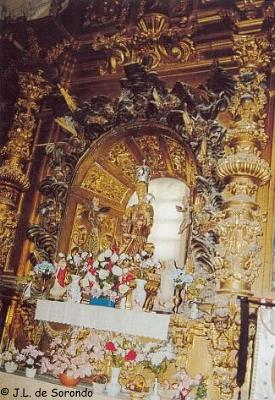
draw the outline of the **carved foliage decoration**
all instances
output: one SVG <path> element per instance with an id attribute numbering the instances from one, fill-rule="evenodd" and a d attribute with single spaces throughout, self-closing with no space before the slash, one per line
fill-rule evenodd
<path id="1" fill-rule="evenodd" d="M 117 72 L 118 67 L 123 66 L 128 63 L 138 62 L 139 63 L 146 59 L 149 63 L 152 69 L 154 69 L 164 64 L 185 63 L 194 52 L 194 48 L 193 43 L 189 37 L 191 30 L 175 26 L 171 27 L 168 19 L 164 15 L 155 13 L 142 16 L 138 22 L 133 34 L 124 30 L 109 37 L 101 34 L 97 34 L 92 43 L 93 50 L 104 50 L 107 54 L 106 65 L 101 65 L 99 69 L 99 74 L 105 74 L 106 72 L 113 73 Z"/>
<path id="2" fill-rule="evenodd" d="M 168 151 L 172 164 L 174 172 L 179 176 L 184 177 L 185 177 L 186 180 L 186 176 L 187 170 L 186 172 L 187 166 L 186 154 L 181 147 L 180 149 L 176 141 L 169 139 L 167 139 L 167 145 Z"/>
<path id="3" fill-rule="evenodd" d="M 156 175 L 161 174 L 166 172 L 166 165 L 162 153 L 160 149 L 160 145 L 156 136 L 145 135 L 145 136 L 135 138 L 135 140 L 139 146 L 142 152 L 144 158 L 146 162 L 150 167 L 151 173 L 152 175 Z"/>
<path id="4" fill-rule="evenodd" d="M 31 344 L 35 344 L 38 345 L 41 335 L 41 328 L 39 321 L 35 320 L 35 305 L 31 304 L 21 304 L 17 306 L 16 311 L 13 318 L 12 325 L 12 331 L 10 336 L 15 340 L 16 347 L 21 348 Z"/>
<path id="5" fill-rule="evenodd" d="M 15 231 L 17 226 L 19 217 L 17 214 L 16 210 L 6 204 L 0 204 L 0 246 L 1 250 L 0 255 L 0 266 L 2 267 L 6 265 L 8 255 L 13 245 Z"/>
<path id="6" fill-rule="evenodd" d="M 212 360 L 214 369 L 214 377 L 215 383 L 220 389 L 220 398 L 223 400 L 231 400 L 233 397 L 234 390 L 237 385 L 235 380 L 237 364 L 237 358 L 239 343 L 239 338 L 240 326 L 239 315 L 236 308 L 228 312 L 228 315 L 220 315 L 218 312 L 212 319 L 207 328 L 207 335 L 210 341 L 209 344 L 209 350 L 212 356 Z"/>
<path id="7" fill-rule="evenodd" d="M 117 168 L 121 169 L 122 172 L 133 181 L 135 180 L 136 170 L 136 161 L 133 156 L 133 155 L 129 150 L 126 144 L 120 141 L 120 142 L 115 144 L 109 149 L 108 154 L 102 156 L 102 159 L 107 161 L 109 162 Z"/>
<path id="8" fill-rule="evenodd" d="M 106 172 L 102 167 L 96 164 L 93 164 L 85 177 L 81 186 L 86 189 L 93 191 L 96 194 L 105 196 L 108 198 L 119 203 L 123 201 L 129 190 L 126 186 Z"/>

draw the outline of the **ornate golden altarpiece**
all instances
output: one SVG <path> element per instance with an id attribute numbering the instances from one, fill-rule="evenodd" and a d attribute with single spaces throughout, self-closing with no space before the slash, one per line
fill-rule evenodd
<path id="1" fill-rule="evenodd" d="M 2 338 L 2 347 L 12 340 L 19 344 L 41 339 L 41 324 L 34 320 L 34 305 L 20 302 L 20 279 L 31 270 L 31 264 L 44 259 L 54 261 L 58 251 L 67 252 L 75 246 L 88 246 L 99 251 L 113 243 L 130 196 L 135 190 L 135 168 L 145 159 L 151 170 L 152 177 L 174 177 L 184 181 L 191 190 L 192 207 L 192 237 L 188 250 L 188 268 L 191 273 L 207 272 L 213 294 L 212 301 L 206 301 L 199 289 L 189 290 L 187 301 L 199 300 L 202 317 L 196 320 L 186 319 L 180 314 L 174 314 L 172 327 L 175 345 L 182 350 L 182 365 L 192 374 L 199 372 L 207 375 L 210 394 L 217 399 L 232 399 L 235 390 L 240 317 L 238 296 L 250 296 L 256 290 L 259 294 L 262 281 L 266 294 L 271 272 L 262 274 L 263 259 L 271 259 L 271 244 L 263 244 L 262 235 L 270 243 L 272 223 L 265 224 L 265 212 L 272 209 L 271 201 L 267 204 L 267 189 L 258 189 L 270 181 L 270 167 L 263 157 L 270 159 L 271 141 L 265 129 L 267 103 L 272 110 L 272 91 L 269 100 L 266 81 L 270 76 L 270 35 L 263 33 L 244 6 L 241 10 L 248 18 L 234 21 L 240 33 L 233 35 L 230 43 L 234 65 L 228 73 L 216 62 L 205 65 L 209 77 L 198 85 L 179 81 L 170 85 L 163 82 L 154 71 L 165 64 L 174 68 L 182 63 L 199 64 L 191 38 L 191 22 L 175 36 L 167 18 L 157 14 L 144 15 L 139 21 L 134 42 L 132 35 L 95 36 L 91 44 L 94 51 L 105 50 L 106 58 L 101 60 L 98 71 L 104 76 L 124 71 L 119 96 L 95 96 L 88 102 L 72 97 L 73 90 L 67 90 L 66 84 L 53 85 L 42 73 L 24 72 L 19 76 L 20 96 L 17 102 L 17 111 L 5 145 L 1 150 L 2 161 L 0 169 L 1 244 L 0 259 L 4 268 L 2 305 L 5 312 L 5 322 Z M 40 100 L 52 92 L 63 103 L 46 141 L 40 143 L 33 139 Z M 41 148 L 46 151 L 33 186 L 29 179 L 27 161 Z M 87 206 L 95 197 L 99 199 L 100 206 L 110 208 L 110 212 L 102 215 L 96 220 L 87 217 Z M 21 210 L 27 210 L 27 237 L 22 238 L 19 246 L 20 224 L 25 223 Z M 20 249 L 15 279 L 13 254 L 15 243 Z M 48 326 L 48 335 L 56 335 L 61 326 Z M 165 31 L 170 46 L 162 46 L 161 38 Z M 40 296 L 40 285 L 33 289 L 33 296 Z M 199 23 L 203 24 L 207 15 L 201 14 Z M 57 57 L 56 53 L 48 53 L 48 59 Z M 58 54 L 71 44 L 64 43 Z M 268 134 L 273 124 L 269 119 Z M 13 287 L 13 295 L 9 294 L 9 287 Z M 146 57 L 146 49 L 153 57 Z M 275 184 L 272 179 L 270 194 Z M 31 211 L 25 203 L 31 202 Z M 221 58 L 224 65 L 229 61 Z M 146 42 L 151 36 L 155 40 Z M 233 18 L 228 11 L 227 18 Z M 262 279 L 257 281 L 259 272 Z"/>

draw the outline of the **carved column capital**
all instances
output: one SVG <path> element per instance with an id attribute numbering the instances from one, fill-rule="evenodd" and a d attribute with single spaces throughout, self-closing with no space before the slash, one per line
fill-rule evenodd
<path id="1" fill-rule="evenodd" d="M 265 36 L 243 35 L 233 35 L 233 50 L 235 54 L 234 59 L 240 67 L 240 73 L 246 72 L 246 73 L 258 71 L 270 63 L 270 53 L 271 46 L 268 40 Z"/>

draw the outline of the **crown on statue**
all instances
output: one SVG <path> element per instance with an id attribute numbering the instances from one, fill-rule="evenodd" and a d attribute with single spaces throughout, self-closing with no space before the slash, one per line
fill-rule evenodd
<path id="1" fill-rule="evenodd" d="M 150 177 L 150 167 L 145 164 L 145 160 L 143 160 L 143 165 L 137 166 L 136 173 L 136 178 L 137 182 L 140 182 L 149 183 Z"/>

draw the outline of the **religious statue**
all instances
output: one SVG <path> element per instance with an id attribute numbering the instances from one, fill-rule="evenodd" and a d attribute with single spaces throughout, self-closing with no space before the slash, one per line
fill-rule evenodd
<path id="1" fill-rule="evenodd" d="M 67 289 L 66 285 L 67 283 L 68 268 L 67 263 L 65 257 L 61 252 L 59 255 L 59 261 L 55 264 L 56 268 L 54 285 L 53 286 L 50 291 L 50 296 L 56 299 L 59 299 L 63 297 Z"/>
<path id="2" fill-rule="evenodd" d="M 111 246 L 109 245 L 106 246 L 106 239 L 103 234 L 103 226 L 105 222 L 106 216 L 110 209 L 110 207 L 105 207 L 100 206 L 100 202 L 98 198 L 94 197 L 91 201 L 88 201 L 85 205 L 85 209 L 84 213 L 90 226 L 89 230 L 89 234 L 87 239 L 88 249 L 95 254 L 100 252 Z M 112 243 L 112 236 L 110 240 Z"/>
<path id="3" fill-rule="evenodd" d="M 154 196 L 148 193 L 148 184 L 150 173 L 149 167 L 145 165 L 137 167 L 137 177 L 136 192 L 138 199 L 138 203 L 127 208 L 125 214 L 122 219 L 121 226 L 121 251 L 131 255 L 139 253 L 143 250 L 148 238 L 153 222 L 153 217 L 154 213 L 152 205 L 150 204 Z"/>
<path id="4" fill-rule="evenodd" d="M 188 195 L 184 195 L 182 199 L 182 206 L 176 205 L 176 209 L 177 211 L 182 213 L 183 216 L 182 221 L 179 228 L 178 234 L 182 235 L 181 257 L 182 263 L 185 264 L 187 255 L 188 245 L 190 238 L 190 228 L 192 224 L 193 208 L 193 207 L 190 203 L 190 198 Z"/>

